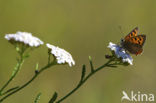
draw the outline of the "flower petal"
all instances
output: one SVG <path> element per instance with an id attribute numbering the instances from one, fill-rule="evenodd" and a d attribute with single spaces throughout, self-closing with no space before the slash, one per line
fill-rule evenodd
<path id="1" fill-rule="evenodd" d="M 111 51 L 114 51 L 116 56 L 118 57 L 116 58 L 120 58 L 121 57 L 123 62 L 127 62 L 131 65 L 133 65 L 133 60 L 131 56 L 124 50 L 126 49 L 124 49 L 118 45 L 111 42 L 110 42 L 108 46 L 109 49 L 110 47 Z"/>
<path id="2" fill-rule="evenodd" d="M 72 55 L 63 49 L 55 46 L 47 43 L 46 46 L 51 50 L 51 54 L 55 56 L 57 60 L 57 63 L 60 64 L 68 63 L 70 67 L 73 65 L 75 65 L 75 61 L 73 60 Z"/>
<path id="3" fill-rule="evenodd" d="M 43 44 L 43 40 L 42 42 L 39 38 L 32 36 L 32 34 L 31 33 L 23 32 L 18 32 L 14 34 L 7 34 L 5 35 L 5 39 L 10 40 L 8 41 L 12 40 L 16 42 L 20 42 L 25 44 L 31 47 L 37 47 Z"/>

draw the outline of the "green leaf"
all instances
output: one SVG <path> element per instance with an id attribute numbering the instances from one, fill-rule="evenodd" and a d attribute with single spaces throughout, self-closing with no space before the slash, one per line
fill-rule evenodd
<path id="1" fill-rule="evenodd" d="M 36 75 L 39 71 L 38 70 L 38 64 L 37 62 L 35 69 L 35 70 Z"/>
<path id="2" fill-rule="evenodd" d="M 86 70 L 86 66 L 84 65 L 83 64 L 82 69 L 81 77 L 80 84 L 82 82 L 85 76 Z"/>
<path id="3" fill-rule="evenodd" d="M 38 67 L 39 64 L 37 62 L 35 69 L 35 70 L 39 70 L 38 69 L 39 65 Z"/>
<path id="4" fill-rule="evenodd" d="M 20 52 L 20 49 L 17 45 L 16 50 L 18 52 Z"/>
<path id="5" fill-rule="evenodd" d="M 40 99 L 41 93 L 39 93 L 36 97 L 34 103 L 38 103 Z"/>
<path id="6" fill-rule="evenodd" d="M 50 64 L 51 59 L 51 55 L 49 51 L 48 52 L 48 64 Z"/>
<path id="7" fill-rule="evenodd" d="M 54 103 L 54 102 L 57 98 L 58 94 L 55 92 L 52 97 L 50 101 L 48 102 L 50 103 Z"/>
<path id="8" fill-rule="evenodd" d="M 91 56 L 89 56 L 89 60 L 90 64 L 91 72 L 94 72 L 94 69 Z"/>
<path id="9" fill-rule="evenodd" d="M 37 62 L 35 69 L 35 73 L 37 74 L 39 72 L 38 67 L 39 64 Z"/>
<path id="10" fill-rule="evenodd" d="M 25 59 L 29 57 L 31 55 L 27 54 L 22 57 Z"/>

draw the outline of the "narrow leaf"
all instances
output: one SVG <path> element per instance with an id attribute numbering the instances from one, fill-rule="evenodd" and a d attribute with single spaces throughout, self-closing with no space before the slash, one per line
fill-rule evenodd
<path id="1" fill-rule="evenodd" d="M 38 71 L 38 64 L 37 62 L 35 69 L 35 72 L 37 75 Z"/>
<path id="2" fill-rule="evenodd" d="M 94 69 L 91 56 L 89 56 L 89 60 L 90 64 L 91 72 L 94 72 Z"/>
<path id="3" fill-rule="evenodd" d="M 24 55 L 24 59 L 28 58 L 28 57 L 31 55 L 28 54 Z"/>
<path id="4" fill-rule="evenodd" d="M 38 66 L 39 64 L 37 62 L 35 69 L 36 70 L 38 70 Z"/>
<path id="5" fill-rule="evenodd" d="M 80 84 L 82 82 L 85 76 L 86 70 L 86 66 L 84 65 L 83 64 L 82 69 L 81 77 Z"/>
<path id="6" fill-rule="evenodd" d="M 48 64 L 50 64 L 51 58 L 51 54 L 49 49 L 48 51 Z"/>
<path id="7" fill-rule="evenodd" d="M 52 97 L 50 101 L 48 102 L 51 103 L 55 103 L 53 102 L 57 99 L 57 95 L 59 95 L 55 92 Z"/>
<path id="8" fill-rule="evenodd" d="M 41 94 L 40 92 L 36 97 L 34 103 L 39 103 L 40 98 Z"/>
<path id="9" fill-rule="evenodd" d="M 16 47 L 16 51 L 19 52 L 20 50 L 20 48 L 18 47 Z"/>

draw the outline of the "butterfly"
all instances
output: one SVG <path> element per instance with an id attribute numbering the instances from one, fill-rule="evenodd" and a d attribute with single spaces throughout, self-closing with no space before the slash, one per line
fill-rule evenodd
<path id="1" fill-rule="evenodd" d="M 134 28 L 126 37 L 125 35 L 125 38 L 121 40 L 121 46 L 126 50 L 132 54 L 133 54 L 137 55 L 142 53 L 143 49 L 143 46 L 146 40 L 146 35 L 140 34 L 142 35 L 138 35 L 138 27 Z"/>

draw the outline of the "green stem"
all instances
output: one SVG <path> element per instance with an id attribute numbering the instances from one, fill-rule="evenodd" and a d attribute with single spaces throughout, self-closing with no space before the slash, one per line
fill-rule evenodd
<path id="1" fill-rule="evenodd" d="M 19 86 L 15 87 L 9 89 L 1 94 L 1 95 L 5 95 L 10 92 L 15 90 L 16 89 L 20 87 L 17 87 Z"/>
<path id="2" fill-rule="evenodd" d="M 10 96 L 16 93 L 21 90 L 27 86 L 33 81 L 34 81 L 35 78 L 41 73 L 48 68 L 56 64 L 55 60 L 54 62 L 51 63 L 46 65 L 46 66 L 40 69 L 40 71 L 39 71 L 27 82 L 20 87 L 14 91 L 13 91 L 7 95 L 5 96 L 1 99 L 0 98 L 0 103 Z"/>
<path id="3" fill-rule="evenodd" d="M 4 94 L 2 93 L 3 91 L 10 83 L 15 77 L 18 73 L 24 61 L 23 57 L 22 56 L 21 54 L 20 58 L 21 56 L 21 59 L 20 59 L 15 67 L 13 72 L 10 78 L 4 85 L 0 90 L 0 96 Z"/>
<path id="4" fill-rule="evenodd" d="M 59 103 L 63 101 L 68 97 L 78 90 L 91 76 L 97 72 L 105 67 L 107 67 L 109 63 L 110 63 L 114 60 L 112 59 L 111 58 L 108 62 L 96 69 L 92 72 L 89 73 L 87 77 L 86 75 L 86 78 L 75 87 L 77 88 L 75 88 L 66 95 L 57 101 L 55 102 L 58 103 Z"/>

